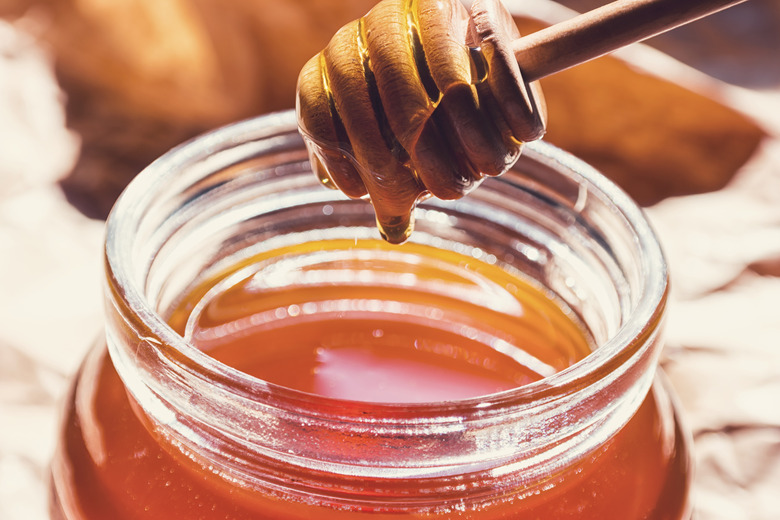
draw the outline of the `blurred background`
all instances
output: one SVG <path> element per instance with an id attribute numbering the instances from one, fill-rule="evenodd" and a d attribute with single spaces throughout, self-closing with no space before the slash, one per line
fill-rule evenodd
<path id="1" fill-rule="evenodd" d="M 99 334 L 102 225 L 116 197 L 137 172 L 172 146 L 222 124 L 293 106 L 296 76 L 305 61 L 320 50 L 341 25 L 366 13 L 373 0 L 0 0 L 0 520 L 46 518 L 46 463 L 56 438 L 57 405 L 84 352 Z M 780 1 L 751 0 L 732 9 L 542 81 L 550 115 L 547 139 L 598 167 L 643 205 L 659 233 L 669 260 L 673 283 L 664 366 L 677 389 L 695 437 L 697 464 L 695 488 L 700 520 L 776 520 L 780 515 L 780 315 L 780 145 Z M 524 34 L 604 3 L 598 0 L 506 0 Z"/>

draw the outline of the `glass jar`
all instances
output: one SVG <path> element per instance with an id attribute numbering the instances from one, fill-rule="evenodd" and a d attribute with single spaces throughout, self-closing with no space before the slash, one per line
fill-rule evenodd
<path id="1" fill-rule="evenodd" d="M 528 144 L 516 166 L 501 178 L 489 179 L 472 194 L 457 202 L 425 201 L 417 210 L 416 229 L 405 248 L 439 251 L 523 278 L 549 296 L 597 347 L 580 362 L 527 385 L 490 394 L 438 402 L 370 403 L 313 394 L 261 380 L 216 360 L 195 346 L 169 324 L 172 311 L 203 282 L 259 256 L 273 269 L 275 252 L 315 241 L 362 266 L 356 283 L 371 284 L 376 263 L 360 263 L 378 236 L 370 205 L 323 188 L 311 171 L 292 113 L 278 113 L 224 127 L 171 150 L 140 174 L 120 197 L 108 221 L 106 239 L 106 337 L 89 353 L 77 377 L 65 412 L 60 443 L 52 464 L 52 514 L 55 519 L 339 519 L 417 517 L 485 519 L 689 519 L 689 443 L 670 392 L 657 368 L 667 292 L 667 272 L 659 243 L 639 208 L 617 187 L 579 160 L 545 143 Z M 398 271 L 390 283 L 414 284 Z M 398 265 L 421 259 L 399 253 Z M 456 262 L 446 269 L 471 269 L 471 263 Z M 309 250 L 304 256 L 315 264 L 321 260 Z M 472 305 L 491 306 L 488 298 Z"/>

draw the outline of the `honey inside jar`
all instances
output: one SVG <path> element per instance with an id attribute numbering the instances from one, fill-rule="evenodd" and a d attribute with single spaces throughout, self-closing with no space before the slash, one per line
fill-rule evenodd
<path id="1" fill-rule="evenodd" d="M 474 398 L 514 388 L 545 378 L 575 363 L 591 351 L 583 331 L 552 299 L 520 277 L 470 256 L 415 244 L 393 246 L 378 240 L 313 242 L 251 257 L 196 288 L 174 312 L 170 322 L 188 341 L 218 360 L 262 380 L 293 389 L 339 399 L 392 403 L 432 402 Z"/>
<path id="2" fill-rule="evenodd" d="M 477 399 L 540 381 L 574 364 L 592 352 L 592 340 L 567 308 L 521 275 L 474 256 L 418 244 L 394 246 L 378 239 L 313 241 L 250 255 L 198 283 L 179 300 L 168 321 L 186 340 L 215 359 L 265 382 L 334 400 L 335 405 L 371 415 L 376 407 Z M 67 418 L 61 462 L 66 461 L 67 471 L 54 471 L 75 480 L 57 497 L 71 508 L 67 519 L 96 520 L 105 518 L 150 519 L 202 518 L 207 520 L 250 519 L 302 520 L 312 514 L 321 519 L 392 518 L 398 505 L 392 495 L 356 510 L 349 506 L 236 483 L 163 434 L 135 399 L 127 394 L 102 347 L 87 358 Z M 550 475 L 524 493 L 511 492 L 484 502 L 463 490 L 454 493 L 467 503 L 476 500 L 464 517 L 475 520 L 555 518 L 577 511 L 578 520 L 674 519 L 684 495 L 685 469 L 670 450 L 677 440 L 657 414 L 666 394 L 656 389 L 647 397 L 632 420 L 609 441 L 577 464 Z M 452 505 L 423 508 L 403 506 L 418 518 L 452 518 Z M 430 484 L 427 479 L 399 479 L 396 485 L 419 492 Z M 445 487 L 430 499 L 449 503 L 454 483 L 445 478 Z M 369 448 L 346 436 L 342 442 L 356 457 Z M 338 477 L 325 476 L 325 484 L 338 486 Z M 492 486 L 517 485 L 508 477 Z M 251 424 L 260 436 L 268 424 Z"/>

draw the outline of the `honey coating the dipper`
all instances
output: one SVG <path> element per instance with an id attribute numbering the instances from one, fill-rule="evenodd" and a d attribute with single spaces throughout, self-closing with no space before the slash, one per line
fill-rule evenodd
<path id="1" fill-rule="evenodd" d="M 523 143 L 540 138 L 544 134 L 546 115 L 543 99 L 537 84 L 524 81 L 509 44 L 520 35 L 511 16 L 497 0 L 476 0 L 468 13 L 458 0 L 383 0 L 362 18 L 341 28 L 323 51 L 308 61 L 299 75 L 296 105 L 299 127 L 310 154 L 313 169 L 324 185 L 339 190 L 351 198 L 369 198 L 374 208 L 379 231 L 387 242 L 403 243 L 413 231 L 413 211 L 418 202 L 431 196 L 443 199 L 458 199 L 474 189 L 485 177 L 501 175 L 518 159 Z"/>

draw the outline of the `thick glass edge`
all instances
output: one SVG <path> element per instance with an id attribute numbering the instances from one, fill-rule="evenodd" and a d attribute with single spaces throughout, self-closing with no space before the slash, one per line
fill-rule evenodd
<path id="1" fill-rule="evenodd" d="M 238 122 L 207 133 L 190 140 L 169 151 L 144 169 L 120 196 L 107 221 L 105 258 L 108 278 L 112 285 L 111 296 L 124 299 L 123 307 L 133 309 L 151 333 L 191 362 L 173 369 L 190 370 L 193 365 L 204 371 L 194 376 L 203 381 L 203 375 L 214 374 L 221 381 L 230 380 L 237 389 L 255 388 L 263 394 L 272 393 L 276 403 L 287 403 L 299 410 L 306 411 L 338 409 L 338 400 L 297 391 L 264 382 L 220 363 L 188 344 L 154 311 L 144 297 L 142 289 L 134 284 L 127 256 L 123 254 L 123 239 L 133 234 L 133 224 L 143 217 L 144 210 L 152 201 L 157 189 L 175 175 L 179 166 L 204 159 L 215 152 L 248 141 L 279 135 L 298 134 L 294 111 L 284 111 L 270 114 Z M 648 339 L 647 324 L 657 324 L 664 309 L 668 290 L 667 266 L 655 233 L 640 207 L 621 189 L 588 164 L 545 141 L 525 144 L 523 156 L 551 167 L 567 169 L 581 177 L 606 196 L 635 231 L 646 283 L 631 317 L 612 338 L 584 360 L 561 372 L 537 382 L 516 389 L 477 398 L 439 403 L 371 405 L 373 416 L 403 411 L 403 415 L 414 414 L 418 417 L 474 413 L 481 415 L 497 413 L 520 404 L 526 405 L 542 395 L 547 400 L 579 386 L 578 381 L 597 372 L 612 357 Z M 361 422 L 371 418 L 361 415 Z"/>

